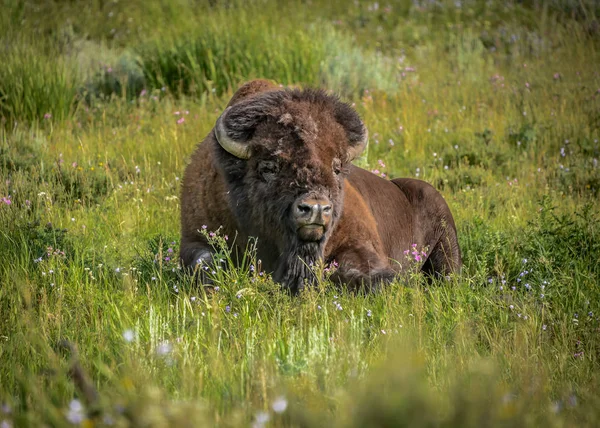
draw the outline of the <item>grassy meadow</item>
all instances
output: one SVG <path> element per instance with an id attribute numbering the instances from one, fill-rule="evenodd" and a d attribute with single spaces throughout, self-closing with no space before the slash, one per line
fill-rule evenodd
<path id="1" fill-rule="evenodd" d="M 595 1 L 560 0 L 508 2 L 476 0 L 303 1 L 155 0 L 68 2 L 33 0 L 2 0 L 0 14 L 0 426 L 224 426 L 228 427 L 415 426 L 439 427 L 520 426 L 600 426 L 600 8 Z M 337 93 L 356 107 L 370 131 L 370 143 L 358 164 L 385 177 L 417 177 L 433 184 L 445 197 L 455 217 L 465 266 L 459 275 L 431 285 L 417 272 L 402 278 L 377 295 L 354 295 L 334 287 L 327 281 L 295 298 L 286 294 L 265 275 L 256 271 L 251 241 L 244 269 L 228 269 L 229 257 L 222 235 L 213 238 L 221 268 L 214 273 L 215 291 L 195 286 L 178 268 L 180 178 L 194 146 L 205 137 L 238 85 L 259 76 L 286 85 L 322 87 Z"/>

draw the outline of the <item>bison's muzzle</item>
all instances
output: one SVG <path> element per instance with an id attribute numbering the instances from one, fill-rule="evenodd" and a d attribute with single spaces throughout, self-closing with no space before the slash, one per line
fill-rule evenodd
<path id="1" fill-rule="evenodd" d="M 332 205 L 328 198 L 303 197 L 298 199 L 293 205 L 292 216 L 297 228 L 297 232 L 300 239 L 304 241 L 318 241 L 322 239 L 330 225 L 332 216 Z"/>

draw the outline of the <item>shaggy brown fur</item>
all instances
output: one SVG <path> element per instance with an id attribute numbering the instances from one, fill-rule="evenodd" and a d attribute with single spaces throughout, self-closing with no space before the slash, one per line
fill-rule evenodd
<path id="1" fill-rule="evenodd" d="M 444 275 L 460 269 L 461 259 L 453 218 L 442 196 L 430 185 L 422 181 L 410 179 L 385 180 L 350 163 L 347 154 L 365 138 L 366 129 L 357 113 L 348 105 L 322 91 L 282 89 L 264 80 L 257 80 L 242 86 L 233 97 L 222 119 L 227 138 L 249 145 L 250 157 L 244 160 L 231 154 L 220 145 L 213 130 L 195 151 L 183 178 L 181 219 L 182 233 L 180 257 L 184 266 L 192 268 L 199 262 L 211 263 L 211 249 L 199 231 L 205 224 L 210 231 L 221 227 L 224 233 L 237 237 L 233 245 L 242 252 L 249 237 L 258 237 L 258 255 L 264 269 L 273 273 L 273 278 L 294 292 L 315 280 L 310 265 L 321 260 L 340 264 L 333 279 L 352 287 L 364 285 L 370 288 L 391 280 L 408 266 L 405 250 L 429 248 L 420 266 L 427 273 Z M 323 226 L 319 240 L 301 240 L 292 207 L 307 199 L 331 202 L 331 221 Z"/>

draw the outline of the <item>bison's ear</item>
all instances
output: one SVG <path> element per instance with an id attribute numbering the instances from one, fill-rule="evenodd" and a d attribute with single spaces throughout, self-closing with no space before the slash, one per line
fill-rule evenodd
<path id="1" fill-rule="evenodd" d="M 338 102 L 334 111 L 335 119 L 345 130 L 349 145 L 347 151 L 347 155 L 348 161 L 351 161 L 359 156 L 364 150 L 367 144 L 368 138 L 368 132 L 363 122 L 357 112 L 347 104 L 342 102 Z"/>
<path id="2" fill-rule="evenodd" d="M 271 110 L 272 97 L 266 97 L 250 97 L 226 109 L 218 119 L 215 126 L 215 136 L 221 147 L 231 154 L 242 159 L 248 159 L 250 156 L 250 147 L 249 142 L 252 138 L 258 125 L 266 119 Z"/>
<path id="3" fill-rule="evenodd" d="M 235 93 L 229 102 L 227 106 L 229 107 L 239 103 L 241 101 L 248 98 L 261 93 L 281 89 L 279 86 L 272 82 L 264 79 L 257 79 L 246 83 L 239 88 Z"/>
<path id="4" fill-rule="evenodd" d="M 248 143 L 252 137 L 258 124 L 264 120 L 271 110 L 273 102 L 277 101 L 281 98 L 277 95 L 280 88 L 272 82 L 265 80 L 254 80 L 242 86 L 234 95 L 230 101 L 227 108 L 219 118 L 215 126 L 215 136 L 221 147 L 231 154 L 242 159 L 248 159 L 250 155 L 250 147 Z"/>

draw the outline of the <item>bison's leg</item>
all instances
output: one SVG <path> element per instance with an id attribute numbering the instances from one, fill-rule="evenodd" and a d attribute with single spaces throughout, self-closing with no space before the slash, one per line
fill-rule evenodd
<path id="1" fill-rule="evenodd" d="M 211 248 L 207 243 L 200 241 L 194 241 L 183 238 L 180 247 L 180 258 L 183 268 L 192 274 L 196 273 L 201 283 L 205 284 L 209 284 L 212 282 L 207 275 L 207 271 L 212 271 L 213 260 Z"/>
<path id="2" fill-rule="evenodd" d="M 461 259 L 459 247 L 455 228 L 442 221 L 438 227 L 443 230 L 440 238 L 430 251 L 430 253 L 422 268 L 423 272 L 434 277 L 437 276 L 445 276 L 451 273 L 458 272 L 461 266 Z"/>
<path id="3" fill-rule="evenodd" d="M 421 243 L 429 249 L 429 255 L 422 268 L 424 272 L 433 276 L 443 276 L 459 270 L 461 265 L 461 257 L 457 237 L 455 224 L 449 208 L 442 196 L 432 185 L 420 180 L 403 178 L 392 180 L 404 193 L 412 205 L 415 221 L 415 242 Z"/>
<path id="4" fill-rule="evenodd" d="M 338 271 L 334 272 L 330 278 L 334 283 L 354 291 L 365 292 L 374 292 L 379 290 L 384 285 L 393 281 L 397 274 L 396 272 L 390 269 L 379 269 L 368 272 L 363 272 L 357 269 L 346 269 L 340 268 Z"/>
<path id="5" fill-rule="evenodd" d="M 349 289 L 357 291 L 376 291 L 384 285 L 393 281 L 397 274 L 390 266 L 383 254 L 379 254 L 373 246 L 371 242 L 367 241 L 358 242 L 358 240 L 352 239 L 348 241 L 334 253 L 329 255 L 328 259 L 337 261 L 339 268 L 332 274 L 331 279 L 334 283 L 341 284 L 345 284 Z"/>

